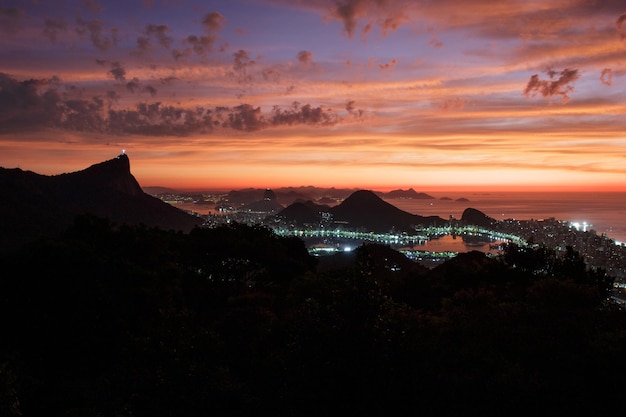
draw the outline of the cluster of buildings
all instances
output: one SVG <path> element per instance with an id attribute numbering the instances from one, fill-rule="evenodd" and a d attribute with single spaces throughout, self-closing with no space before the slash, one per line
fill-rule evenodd
<path id="1" fill-rule="evenodd" d="M 489 236 L 494 240 L 524 244 L 536 244 L 563 251 L 569 246 L 580 253 L 590 267 L 604 269 L 620 283 L 626 282 L 626 246 L 603 234 L 599 234 L 593 229 L 553 218 L 544 219 L 516 220 L 511 219 L 494 221 L 490 228 L 475 228 L 474 232 Z M 451 222 L 450 227 L 444 227 L 416 230 L 413 236 L 400 236 L 395 232 L 373 236 L 369 239 L 361 233 L 357 234 L 338 225 L 330 226 L 327 218 L 322 216 L 318 227 L 301 230 L 279 222 L 267 222 L 269 213 L 267 211 L 244 209 L 223 206 L 216 208 L 213 213 L 203 215 L 205 227 L 213 227 L 223 224 L 233 222 L 256 225 L 263 224 L 273 229 L 279 234 L 311 235 L 322 232 L 328 233 L 329 241 L 335 238 L 348 239 L 354 234 L 355 244 L 367 240 L 390 243 L 391 246 L 400 247 L 393 242 L 406 243 L 407 240 L 430 239 L 453 233 L 472 233 L 472 230 L 460 230 Z M 180 206 L 180 203 L 188 203 L 196 197 L 168 195 L 163 200 Z M 429 255 L 431 259 L 439 257 L 443 260 L 455 254 L 445 253 Z"/>

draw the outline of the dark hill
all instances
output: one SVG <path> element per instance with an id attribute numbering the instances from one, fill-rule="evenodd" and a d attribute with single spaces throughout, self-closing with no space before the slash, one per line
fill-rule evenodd
<path id="1" fill-rule="evenodd" d="M 321 220 L 321 212 L 330 212 L 330 207 L 326 205 L 317 204 L 310 200 L 305 201 L 301 200 L 297 200 L 279 212 L 276 216 L 281 218 L 283 220 L 297 225 L 314 224 L 319 224 Z"/>
<path id="2" fill-rule="evenodd" d="M 494 224 L 496 221 L 495 219 L 488 216 L 482 212 L 476 209 L 472 208 L 468 208 L 464 210 L 461 219 L 461 223 L 468 225 L 475 225 L 483 227 L 488 227 Z"/>
<path id="3" fill-rule="evenodd" d="M 337 206 L 331 208 L 331 212 L 335 221 L 347 223 L 348 227 L 356 229 L 365 229 L 377 232 L 385 232 L 394 228 L 397 230 L 410 230 L 416 225 L 442 225 L 447 224 L 445 220 L 436 216 L 431 216 L 425 217 L 409 213 L 398 208 L 384 201 L 372 191 L 364 190 L 360 190 L 355 192 Z"/>
<path id="4" fill-rule="evenodd" d="M 247 210 L 253 212 L 271 213 L 275 213 L 280 211 L 284 208 L 278 201 L 274 200 L 263 199 L 255 202 L 249 203 L 243 206 L 243 210 Z"/>
<path id="5" fill-rule="evenodd" d="M 398 189 L 385 193 L 380 193 L 379 195 L 384 198 L 393 199 L 434 199 L 434 197 L 428 194 L 422 192 L 418 193 L 412 187 L 407 190 Z"/>
<path id="6" fill-rule="evenodd" d="M 51 176 L 42 175 L 29 171 L 0 168 L 0 187 L 3 191 L 3 198 L 0 204 L 0 247 L 26 241 L 31 238 L 60 232 L 73 222 L 76 215 L 89 214 L 107 218 L 116 224 L 143 225 L 165 229 L 188 231 L 201 223 L 201 219 L 188 214 L 149 195 L 144 192 L 130 171 L 130 162 L 127 155 L 123 154 L 113 159 L 93 165 L 81 171 Z"/>
<path id="7" fill-rule="evenodd" d="M 295 202 L 282 210 L 276 215 L 286 221 L 294 223 L 298 225 L 309 224 L 316 224 L 320 222 L 320 215 L 315 209 L 303 202 Z"/>
<path id="8" fill-rule="evenodd" d="M 318 212 L 327 212 L 330 210 L 330 206 L 326 204 L 320 203 L 316 203 L 311 200 L 307 200 L 305 201 L 301 199 L 297 199 L 299 200 L 294 201 L 294 203 L 301 203 L 305 205 Z"/>

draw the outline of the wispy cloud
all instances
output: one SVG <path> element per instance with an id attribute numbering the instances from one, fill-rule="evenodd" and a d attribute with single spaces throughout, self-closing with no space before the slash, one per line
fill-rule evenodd
<path id="1" fill-rule="evenodd" d="M 130 2 L 124 5 L 96 0 L 67 0 L 56 9 L 43 2 L 10 2 L 0 8 L 0 124 L 0 147 L 12 133 L 25 137 L 35 129 L 51 129 L 75 144 L 82 135 L 94 143 L 118 143 L 118 139 L 145 145 L 177 156 L 200 155 L 230 174 L 244 177 L 226 163 L 244 170 L 246 158 L 269 172 L 272 166 L 296 169 L 299 161 L 317 168 L 302 166 L 300 173 L 331 171 L 339 178 L 368 178 L 373 181 L 389 175 L 393 180 L 416 177 L 412 173 L 466 177 L 493 172 L 488 166 L 518 173 L 548 171 L 576 175 L 587 171 L 597 178 L 604 172 L 618 175 L 624 171 L 618 164 L 624 129 L 626 17 L 623 1 L 549 0 L 467 0 L 461 8 L 456 0 L 247 0 L 219 3 L 219 11 L 202 2 L 156 1 Z M 215 160 L 202 146 L 221 156 Z M 339 172 L 341 167 L 350 167 L 351 174 Z M 608 161 L 600 169 L 597 160 Z"/>
<path id="2" fill-rule="evenodd" d="M 560 96 L 564 102 L 569 100 L 569 95 L 574 89 L 573 82 L 580 78 L 580 76 L 577 69 L 565 69 L 559 72 L 551 69 L 546 71 L 549 78 L 547 79 L 540 79 L 538 74 L 532 75 L 524 90 L 524 94 L 528 97 L 533 97 L 539 94 L 545 98 L 550 98 L 554 96 Z"/>

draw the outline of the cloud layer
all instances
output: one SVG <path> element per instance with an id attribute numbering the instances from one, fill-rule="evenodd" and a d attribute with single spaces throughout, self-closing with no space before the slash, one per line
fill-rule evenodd
<path id="1" fill-rule="evenodd" d="M 55 137 L 49 147 L 96 137 L 99 144 L 140 141 L 179 155 L 201 155 L 230 173 L 258 165 L 268 172 L 288 167 L 307 175 L 327 168 L 332 178 L 371 179 L 444 181 L 484 176 L 494 182 L 500 169 L 511 173 L 510 180 L 522 183 L 539 172 L 559 173 L 559 178 L 578 178 L 585 172 L 597 184 L 613 184 L 621 174 L 626 85 L 626 10 L 622 1 L 470 0 L 462 5 L 452 0 L 248 0 L 207 4 L 201 0 L 131 2 L 84 0 L 37 2 L 6 0 L 0 10 L 0 143 L 25 137 L 42 128 Z M 196 146 L 209 141 L 212 157 Z M 245 144 L 235 147 L 233 137 Z"/>

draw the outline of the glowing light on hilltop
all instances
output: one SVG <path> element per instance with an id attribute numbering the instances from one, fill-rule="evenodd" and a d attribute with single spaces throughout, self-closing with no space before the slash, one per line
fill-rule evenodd
<path id="1" fill-rule="evenodd" d="M 582 224 L 579 222 L 572 222 L 571 221 L 570 226 L 574 227 L 577 231 L 581 231 L 585 232 L 593 225 L 584 221 L 583 220 Z"/>

